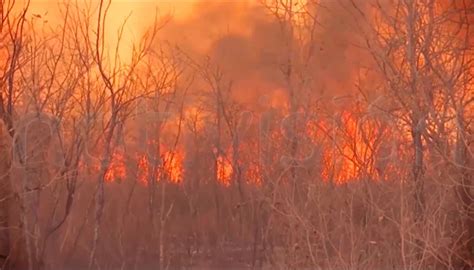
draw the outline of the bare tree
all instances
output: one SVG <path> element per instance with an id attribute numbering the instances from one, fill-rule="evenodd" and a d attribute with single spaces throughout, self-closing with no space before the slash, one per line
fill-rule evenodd
<path id="1" fill-rule="evenodd" d="M 377 8 L 373 14 L 359 5 L 352 1 L 352 6 L 356 8 L 355 14 L 359 17 L 366 39 L 365 43 L 377 63 L 377 67 L 386 83 L 385 87 L 392 100 L 396 102 L 398 110 L 391 114 L 402 122 L 402 126 L 410 131 L 412 149 L 413 209 L 412 215 L 418 228 L 413 244 L 418 256 L 415 264 L 422 266 L 426 264 L 427 258 L 423 255 L 433 244 L 423 236 L 423 229 L 429 219 L 425 217 L 427 205 L 425 185 L 427 184 L 426 172 L 431 173 L 432 168 L 429 163 L 436 160 L 428 159 L 428 153 L 438 153 L 446 163 L 437 163 L 450 167 L 449 163 L 453 164 L 465 163 L 469 158 L 465 151 L 466 142 L 460 142 L 461 133 L 465 133 L 465 108 L 472 102 L 464 97 L 469 91 L 465 83 L 472 80 L 470 53 L 468 42 L 470 39 L 468 14 L 472 13 L 472 8 L 465 3 L 450 1 L 446 3 L 438 3 L 434 1 L 397 1 L 389 3 L 374 2 Z M 441 182 L 453 187 L 460 196 L 460 201 L 466 210 L 471 203 L 465 190 L 459 194 L 460 186 L 467 187 L 471 185 L 466 177 L 461 177 L 463 184 L 456 181 Z M 458 137 L 455 154 L 445 151 L 454 137 Z M 464 255 L 462 260 L 469 265 L 472 255 Z M 473 237 L 466 235 L 467 240 Z"/>

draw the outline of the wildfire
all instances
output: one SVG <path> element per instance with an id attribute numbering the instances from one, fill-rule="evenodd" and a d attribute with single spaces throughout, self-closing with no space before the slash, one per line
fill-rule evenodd
<path id="1" fill-rule="evenodd" d="M 261 168 L 261 167 L 256 164 L 251 164 L 247 170 L 246 172 L 246 176 L 247 182 L 253 184 L 257 186 L 261 186 L 263 183 Z"/>
<path id="2" fill-rule="evenodd" d="M 321 142 L 322 138 L 330 138 L 329 141 L 322 142 L 325 147 L 323 147 L 320 174 L 323 180 L 340 184 L 366 177 L 376 180 L 384 178 L 375 167 L 376 155 L 380 145 L 381 137 L 385 131 L 377 124 L 376 120 L 364 119 L 355 109 L 353 112 L 345 111 L 332 124 L 329 120 L 318 123 L 320 131 L 312 132 L 312 136 Z M 167 150 L 165 146 L 160 146 L 161 154 L 159 160 L 153 161 L 145 154 L 139 154 L 135 157 L 137 170 L 135 176 L 138 182 L 147 186 L 151 181 L 158 181 L 165 180 L 174 183 L 179 183 L 183 181 L 184 173 L 184 165 L 185 154 L 184 150 Z M 230 186 L 233 178 L 234 170 L 231 160 L 232 150 L 216 157 L 216 180 L 224 186 Z M 126 165 L 124 153 L 118 151 L 113 153 L 110 165 L 105 175 L 106 182 L 112 182 L 130 177 Z M 260 167 L 250 165 L 247 169 L 242 172 L 247 182 L 258 186 L 261 184 L 260 173 Z"/>
<path id="3" fill-rule="evenodd" d="M 331 180 L 338 184 L 345 183 L 365 176 L 369 176 L 373 179 L 377 179 L 377 173 L 374 169 L 374 162 L 375 152 L 377 148 L 377 138 L 384 132 L 377 127 L 375 121 L 365 120 L 363 121 L 352 113 L 346 111 L 341 114 L 340 122 L 331 127 L 338 132 L 332 132 L 328 130 L 327 133 L 333 136 L 332 141 L 332 147 L 325 149 L 323 154 L 322 169 L 321 174 L 324 180 Z"/>
<path id="4" fill-rule="evenodd" d="M 118 152 L 114 152 L 111 159 L 111 163 L 104 176 L 106 182 L 112 182 L 118 180 L 122 180 L 126 178 L 127 173 L 124 155 Z"/>
<path id="5" fill-rule="evenodd" d="M 177 151 L 167 151 L 163 156 L 163 172 L 165 173 L 165 177 L 169 179 L 169 181 L 176 183 L 178 183 L 182 181 L 183 173 L 183 169 L 184 153 Z"/>
<path id="6" fill-rule="evenodd" d="M 233 168 L 231 163 L 227 158 L 223 156 L 219 156 L 216 161 L 217 169 L 217 178 L 219 182 L 225 186 L 229 186 L 231 182 L 233 172 Z"/>
<path id="7" fill-rule="evenodd" d="M 183 169 L 184 153 L 177 151 L 167 151 L 162 154 L 161 161 L 154 164 L 147 157 L 147 155 L 137 155 L 136 161 L 137 167 L 136 180 L 142 184 L 147 185 L 151 180 L 159 181 L 165 179 L 174 183 L 178 183 L 182 181 L 183 175 Z M 114 152 L 111 159 L 111 162 L 104 176 L 106 182 L 113 182 L 119 180 L 123 180 L 130 175 L 125 161 L 124 153 Z M 95 167 L 95 171 L 99 170 Z"/>
<path id="8" fill-rule="evenodd" d="M 137 166 L 138 170 L 137 175 L 137 180 L 141 183 L 147 186 L 149 174 L 150 173 L 149 166 L 149 162 L 146 155 L 143 155 L 138 157 L 138 162 Z"/>
<path id="9" fill-rule="evenodd" d="M 165 151 L 161 158 L 161 162 L 152 162 L 148 159 L 146 155 L 142 155 L 138 157 L 137 166 L 138 170 L 137 175 L 137 180 L 141 183 L 147 186 L 150 181 L 160 181 L 161 179 L 165 179 L 169 181 L 174 183 L 178 183 L 182 181 L 183 177 L 183 167 L 184 153 L 177 151 Z"/>

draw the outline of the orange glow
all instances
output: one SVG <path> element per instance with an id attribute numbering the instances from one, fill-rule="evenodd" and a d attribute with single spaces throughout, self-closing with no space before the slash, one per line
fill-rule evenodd
<path id="1" fill-rule="evenodd" d="M 138 157 L 138 165 L 137 163 L 138 170 L 137 177 L 137 181 L 142 184 L 147 185 L 148 181 L 149 174 L 150 172 L 149 167 L 149 163 L 147 158 L 146 155 L 143 155 Z"/>
<path id="2" fill-rule="evenodd" d="M 169 181 L 175 183 L 180 183 L 183 179 L 183 169 L 184 153 L 179 151 L 166 151 L 162 156 L 162 166 L 153 166 L 145 154 L 138 157 L 137 162 L 137 166 L 138 170 L 137 175 L 137 181 L 144 185 L 148 185 L 149 181 L 153 181 L 152 177 L 156 181 L 160 181 L 161 179 L 165 179 Z M 151 169 L 150 167 L 155 167 L 155 169 Z"/>
<path id="3" fill-rule="evenodd" d="M 232 176 L 233 172 L 233 168 L 231 163 L 226 157 L 220 156 L 219 156 L 216 161 L 217 169 L 217 178 L 219 182 L 225 186 L 229 186 L 231 183 Z"/>
<path id="4" fill-rule="evenodd" d="M 124 180 L 127 175 L 126 165 L 124 159 L 124 155 L 117 152 L 114 152 L 111 159 L 111 163 L 104 176 L 106 182 L 111 182 L 119 180 Z"/>
<path id="5" fill-rule="evenodd" d="M 253 184 L 256 186 L 261 186 L 263 183 L 262 178 L 261 167 L 256 164 L 251 164 L 247 171 L 246 172 L 246 178 L 248 183 Z"/>
<path id="6" fill-rule="evenodd" d="M 105 26 L 105 46 L 110 49 L 110 52 L 114 58 L 118 39 L 121 40 L 117 55 L 120 59 L 121 64 L 129 63 L 131 59 L 130 56 L 133 50 L 133 46 L 138 44 L 141 38 L 153 23 L 155 18 L 155 11 L 158 20 L 158 24 L 162 24 L 166 17 L 172 16 L 176 19 L 181 19 L 189 16 L 197 0 L 189 0 L 183 1 L 179 0 L 171 1 L 144 1 L 123 0 L 119 1 L 112 1 L 108 10 Z M 36 0 L 31 0 L 28 17 L 33 17 L 33 15 L 41 15 L 41 19 L 35 22 L 40 25 L 44 24 L 54 27 L 64 25 L 63 18 L 68 1 L 50 0 L 52 1 Z M 71 1 L 71 6 L 78 5 L 79 9 L 85 12 L 91 12 L 91 19 L 94 23 L 97 18 L 97 13 L 99 1 L 80 0 L 79 2 Z M 15 6 L 18 13 L 26 4 L 27 0 L 20 0 Z M 119 37 L 119 28 L 124 25 L 123 31 Z M 108 5 L 108 1 L 104 1 L 104 5 Z"/>
<path id="7" fill-rule="evenodd" d="M 374 158 L 377 148 L 377 139 L 382 135 L 375 121 L 362 119 L 357 108 L 342 111 L 338 124 L 330 121 L 322 121 L 317 124 L 326 132 L 318 132 L 310 135 L 317 140 L 323 141 L 322 160 L 322 166 L 319 172 L 325 181 L 333 181 L 337 183 L 343 183 L 368 176 L 373 179 L 379 179 L 374 164 Z M 113 1 L 108 14 L 105 32 L 106 43 L 113 48 L 117 38 L 117 29 L 131 12 L 131 16 L 124 30 L 122 38 L 124 43 L 119 49 L 118 54 L 126 56 L 131 54 L 129 41 L 136 42 L 146 26 L 150 24 L 154 16 L 141 16 L 146 14 L 150 15 L 150 8 L 162 3 L 143 2 L 139 3 L 129 0 L 124 1 Z M 161 165 L 153 164 L 145 155 L 138 154 L 135 161 L 138 171 L 136 175 L 138 181 L 145 184 L 152 180 L 156 181 L 165 179 L 174 183 L 182 182 L 184 173 L 183 165 L 185 154 L 183 150 L 160 151 Z M 274 89 L 262 99 L 260 103 L 284 114 L 289 112 L 287 90 L 282 87 L 268 87 Z M 130 176 L 125 163 L 124 155 L 114 151 L 111 159 L 111 163 L 105 175 L 105 181 L 110 182 Z M 228 187 L 232 181 L 234 170 L 232 163 L 228 157 L 232 157 L 231 151 L 216 158 L 216 167 L 217 181 Z M 188 123 L 198 131 L 204 128 L 206 124 L 206 110 L 190 105 L 183 108 L 184 117 Z M 39 14 L 49 20 L 49 24 L 61 22 L 50 18 L 55 16 L 60 19 L 59 10 L 55 10 L 57 3 L 33 0 L 31 8 L 31 14 Z M 173 6 L 177 20 L 185 20 L 200 14 L 198 9 L 192 14 L 196 0 L 174 1 Z M 371 17 L 376 23 L 381 38 L 388 39 L 398 34 L 395 29 L 383 22 L 383 16 L 378 9 L 373 8 Z M 260 184 L 261 167 L 250 165 L 245 177 L 249 183 Z M 402 51 L 393 53 L 391 61 L 397 66 L 403 67 L 405 57 Z M 443 95 L 434 94 L 435 107 L 441 111 L 444 104 L 448 104 Z M 410 127 L 400 124 L 403 128 L 401 138 L 410 141 Z M 450 138 L 455 139 L 455 122 L 446 122 L 451 133 Z M 449 62 L 449 54 L 440 56 L 442 62 Z M 256 84 L 260 83 L 256 77 L 254 83 L 252 79 L 248 83 L 250 88 Z M 202 2 L 197 8 L 205 9 L 207 3 Z M 293 2 L 303 6 L 306 1 L 302 0 Z M 194 43 L 202 43 L 197 38 Z M 209 39 L 218 39 L 218 37 L 209 37 Z M 341 87 L 335 84 L 334 88 Z M 356 80 L 354 75 L 351 80 Z M 421 57 L 419 61 L 425 61 Z M 219 3 L 215 0 L 210 2 Z M 192 43 L 196 46 L 202 45 Z"/>
<path id="8" fill-rule="evenodd" d="M 182 181 L 183 175 L 183 168 L 184 154 L 183 152 L 175 151 L 168 151 L 164 153 L 163 158 L 163 165 L 165 176 L 168 180 L 174 183 L 178 183 Z"/>
<path id="9" fill-rule="evenodd" d="M 381 136 L 383 131 L 379 130 L 375 122 L 358 118 L 352 113 L 346 111 L 341 114 L 341 120 L 338 127 L 332 127 L 338 129 L 334 139 L 333 146 L 323 151 L 322 169 L 321 174 L 324 180 L 331 180 L 338 184 L 340 184 L 366 176 L 371 176 L 372 179 L 377 179 L 377 173 L 374 169 L 374 162 L 375 152 L 377 147 L 376 142 L 377 137 Z"/>

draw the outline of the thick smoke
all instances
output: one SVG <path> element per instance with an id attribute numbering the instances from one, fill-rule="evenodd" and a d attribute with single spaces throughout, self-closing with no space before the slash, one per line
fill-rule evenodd
<path id="1" fill-rule="evenodd" d="M 276 96 L 285 91 L 286 84 L 282 69 L 287 57 L 287 42 L 283 30 L 288 26 L 278 21 L 270 11 L 259 3 L 244 1 L 202 1 L 195 5 L 191 16 L 185 19 L 171 21 L 161 34 L 161 38 L 175 44 L 191 56 L 198 58 L 209 57 L 212 63 L 220 68 L 228 79 L 234 82 L 235 98 L 245 103 L 256 103 L 262 95 Z M 307 5 L 310 12 L 318 18 L 314 28 L 312 41 L 308 42 L 308 38 L 303 42 L 295 41 L 296 45 L 295 51 L 300 52 L 302 60 L 309 60 L 306 72 L 311 81 L 302 91 L 308 92 L 315 98 L 321 97 L 331 98 L 337 95 L 346 95 L 354 92 L 354 80 L 358 73 L 358 68 L 362 66 L 363 52 L 356 47 L 359 40 L 355 30 L 356 24 L 351 13 L 356 11 L 348 5 L 341 5 L 341 1 L 323 1 L 317 5 Z M 300 61 L 295 56 L 294 65 L 301 65 Z M 306 29 L 307 38 L 310 34 Z"/>

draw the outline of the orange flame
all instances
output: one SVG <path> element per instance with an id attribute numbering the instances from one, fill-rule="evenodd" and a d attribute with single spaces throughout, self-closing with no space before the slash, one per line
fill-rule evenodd
<path id="1" fill-rule="evenodd" d="M 260 187 L 263 183 L 261 168 L 259 165 L 255 164 L 251 164 L 246 172 L 246 176 L 247 180 L 248 183 L 253 184 L 258 187 Z"/>
<path id="2" fill-rule="evenodd" d="M 146 155 L 143 155 L 138 157 L 138 161 L 137 168 L 138 166 L 137 178 L 138 182 L 142 184 L 147 185 L 148 181 L 149 173 L 150 173 L 149 166 L 149 162 Z"/>
<path id="3" fill-rule="evenodd" d="M 342 113 L 339 119 L 333 123 L 326 121 L 321 121 L 317 123 L 323 132 L 308 130 L 316 140 L 323 140 L 331 136 L 330 146 L 323 148 L 320 174 L 323 180 L 340 184 L 366 177 L 376 180 L 384 178 L 375 168 L 375 160 L 379 139 L 383 132 L 375 120 L 365 119 L 359 115 L 357 108 L 352 112 L 346 111 Z M 168 150 L 165 146 L 161 146 L 161 163 L 153 164 L 145 154 L 137 154 L 136 161 L 137 172 L 135 176 L 138 182 L 147 186 L 151 181 L 165 180 L 174 183 L 180 183 L 184 177 L 184 150 Z M 227 157 L 232 157 L 232 149 L 216 157 L 216 178 L 219 183 L 227 187 L 231 185 L 234 173 L 233 162 Z M 113 153 L 110 166 L 105 175 L 105 182 L 113 182 L 130 176 L 127 170 L 123 153 L 117 151 Z M 262 185 L 261 168 L 247 161 L 248 167 L 242 172 L 246 182 L 258 186 Z"/>
<path id="4" fill-rule="evenodd" d="M 370 176 L 375 180 L 377 177 L 377 173 L 374 169 L 374 159 L 376 148 L 376 139 L 383 131 L 379 130 L 375 123 L 369 120 L 362 121 L 362 119 L 358 118 L 352 113 L 346 112 L 342 112 L 340 127 L 331 127 L 338 130 L 333 139 L 333 145 L 330 149 L 326 149 L 323 154 L 323 166 L 321 174 L 324 180 L 331 180 L 338 184 L 340 184 L 366 176 Z"/>
<path id="5" fill-rule="evenodd" d="M 174 150 L 176 151 L 168 151 L 164 153 L 163 158 L 164 163 L 163 166 L 165 177 L 169 179 L 169 181 L 173 182 L 174 183 L 178 183 L 182 181 L 183 175 L 183 169 L 184 153 Z"/>
<path id="6" fill-rule="evenodd" d="M 137 166 L 138 170 L 137 175 L 137 180 L 144 185 L 148 185 L 149 181 L 160 181 L 161 179 L 165 179 L 169 181 L 174 183 L 178 183 L 182 181 L 183 177 L 183 166 L 184 154 L 180 151 L 166 151 L 162 156 L 162 166 L 155 166 L 154 170 L 149 168 L 154 166 L 151 163 L 148 159 L 146 155 L 138 156 Z"/>
<path id="7" fill-rule="evenodd" d="M 105 174 L 104 178 L 106 182 L 112 182 L 118 180 L 122 180 L 126 178 L 127 172 L 124 160 L 124 155 L 117 152 L 114 152 L 111 159 L 111 163 Z"/>
<path id="8" fill-rule="evenodd" d="M 217 169 L 217 178 L 219 182 L 225 186 L 229 186 L 231 182 L 233 172 L 233 168 L 231 163 L 227 158 L 223 156 L 219 156 L 216 161 Z"/>

